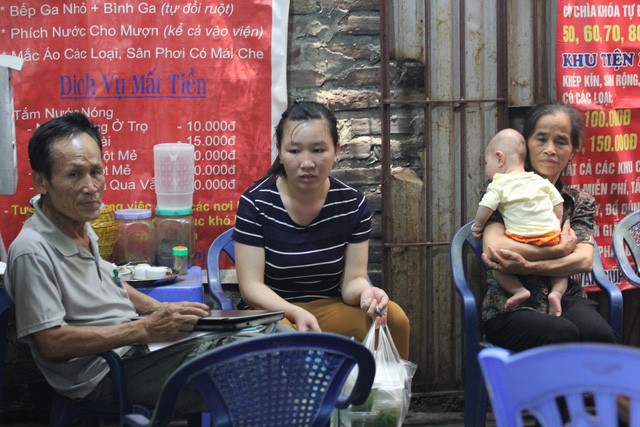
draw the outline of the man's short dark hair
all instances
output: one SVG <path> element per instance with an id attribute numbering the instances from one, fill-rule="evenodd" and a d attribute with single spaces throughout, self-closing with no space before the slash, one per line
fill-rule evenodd
<path id="1" fill-rule="evenodd" d="M 102 144 L 99 126 L 93 124 L 84 114 L 77 112 L 72 112 L 53 119 L 38 127 L 29 140 L 28 148 L 29 160 L 32 170 L 43 173 L 47 179 L 51 179 L 52 167 L 52 149 L 55 142 L 61 139 L 69 139 L 81 133 L 86 133 L 95 140 L 102 155 Z"/>

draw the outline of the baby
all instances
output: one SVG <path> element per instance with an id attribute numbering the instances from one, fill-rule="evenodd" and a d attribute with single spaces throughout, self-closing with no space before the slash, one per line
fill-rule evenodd
<path id="1" fill-rule="evenodd" d="M 491 180 L 479 205 L 471 230 L 474 237 L 480 239 L 487 222 L 496 209 L 500 212 L 504 220 L 505 234 L 516 241 L 541 246 L 551 246 L 559 243 L 563 210 L 563 198 L 555 187 L 546 179 L 532 172 L 526 172 L 524 168 L 526 153 L 526 144 L 522 135 L 514 129 L 504 129 L 496 134 L 485 149 L 485 172 L 487 179 Z M 504 309 L 508 311 L 515 309 L 531 297 L 530 291 L 524 287 L 517 276 L 494 270 L 494 277 L 500 286 L 513 295 L 506 301 Z M 567 289 L 568 279 L 564 277 L 552 277 L 549 295 L 549 314 L 558 316 L 562 314 L 561 299 Z"/>

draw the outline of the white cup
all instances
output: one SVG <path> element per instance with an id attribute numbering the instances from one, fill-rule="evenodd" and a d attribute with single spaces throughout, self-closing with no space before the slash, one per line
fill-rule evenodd
<path id="1" fill-rule="evenodd" d="M 147 279 L 147 272 L 150 267 L 152 267 L 148 264 L 143 263 L 135 265 L 133 272 L 133 278 L 136 280 L 143 280 Z"/>

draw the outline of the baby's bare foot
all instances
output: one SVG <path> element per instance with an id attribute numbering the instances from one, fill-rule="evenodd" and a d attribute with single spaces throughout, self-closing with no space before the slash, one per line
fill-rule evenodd
<path id="1" fill-rule="evenodd" d="M 562 295 L 557 292 L 550 292 L 548 297 L 549 303 L 549 314 L 553 316 L 561 316 L 562 310 L 561 303 L 561 299 Z"/>
<path id="2" fill-rule="evenodd" d="M 504 307 L 506 311 L 510 311 L 515 309 L 519 307 L 523 302 L 529 299 L 531 295 L 530 291 L 523 287 L 516 291 L 506 302 Z"/>

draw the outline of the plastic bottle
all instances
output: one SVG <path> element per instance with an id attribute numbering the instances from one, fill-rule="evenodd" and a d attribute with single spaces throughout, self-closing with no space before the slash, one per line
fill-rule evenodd
<path id="1" fill-rule="evenodd" d="M 173 268 L 179 276 L 183 276 L 187 275 L 188 248 L 185 246 L 174 246 L 172 251 L 173 253 Z"/>

